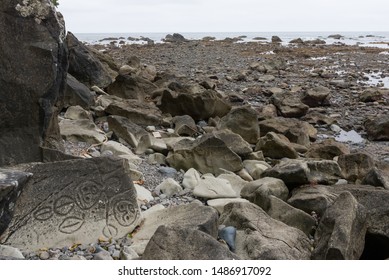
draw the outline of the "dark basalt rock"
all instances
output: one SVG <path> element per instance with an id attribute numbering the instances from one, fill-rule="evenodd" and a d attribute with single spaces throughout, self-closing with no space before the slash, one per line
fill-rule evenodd
<path id="1" fill-rule="evenodd" d="M 56 143 L 60 138 L 57 120 L 57 115 L 62 106 L 61 102 L 66 84 L 66 74 L 68 66 L 67 48 L 64 43 L 65 37 L 65 30 L 62 16 L 56 12 L 48 0 L 44 1 L 31 1 L 27 3 L 16 0 L 0 1 L 0 4 L 0 117 L 0 166 L 41 160 L 42 156 L 40 146 L 47 146 L 53 148 L 59 148 Z"/>

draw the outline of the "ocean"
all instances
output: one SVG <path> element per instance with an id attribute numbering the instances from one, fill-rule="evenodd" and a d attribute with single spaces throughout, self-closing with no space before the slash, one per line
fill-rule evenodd
<path id="1" fill-rule="evenodd" d="M 257 42 L 270 42 L 272 36 L 277 36 L 281 38 L 283 44 L 288 44 L 288 42 L 294 39 L 300 38 L 305 41 L 306 40 L 323 39 L 327 44 L 342 43 L 348 45 L 373 46 L 383 48 L 389 48 L 389 32 L 368 32 L 363 31 L 359 32 L 230 32 L 222 32 L 218 33 L 214 32 L 179 33 L 187 39 L 194 40 L 199 40 L 207 36 L 214 37 L 218 40 L 221 40 L 227 38 L 234 38 L 241 37 L 241 42 L 248 42 L 253 41 L 257 37 L 262 37 L 267 39 Z M 151 39 L 156 43 L 163 43 L 162 39 L 169 33 L 76 33 L 77 38 L 82 41 L 91 44 L 108 44 L 115 39 L 123 40 L 126 44 L 147 44 L 147 42 L 143 40 L 139 40 L 143 37 Z M 329 35 L 339 34 L 343 37 L 339 39 L 329 38 Z M 129 36 L 137 40 L 128 40 Z M 111 38 L 108 40 L 102 40 L 107 38 Z"/>

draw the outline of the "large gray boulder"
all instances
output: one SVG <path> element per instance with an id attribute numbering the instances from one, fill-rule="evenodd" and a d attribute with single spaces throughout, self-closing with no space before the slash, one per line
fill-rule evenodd
<path id="1" fill-rule="evenodd" d="M 260 138 L 255 148 L 255 151 L 262 151 L 265 157 L 269 157 L 273 159 L 277 159 L 288 158 L 296 159 L 299 157 L 297 152 L 292 146 L 288 138 L 284 137 L 273 132 L 268 132 L 265 136 Z"/>
<path id="2" fill-rule="evenodd" d="M 170 165 L 178 170 L 180 169 L 187 170 L 191 168 L 194 168 L 202 173 L 220 174 L 220 168 L 235 172 L 240 171 L 243 167 L 241 158 L 229 148 L 227 146 L 223 141 L 213 135 L 206 135 L 194 141 L 186 140 L 181 141 L 174 146 L 174 151 L 169 154 L 166 160 Z"/>
<path id="3" fill-rule="evenodd" d="M 162 116 L 161 115 L 161 111 L 152 103 L 141 102 L 137 100 L 122 99 L 117 97 L 113 102 L 109 103 L 105 110 L 108 114 L 121 116 L 125 117 L 135 124 L 142 125 L 157 125 L 161 123 Z"/>
<path id="4" fill-rule="evenodd" d="M 234 108 L 225 116 L 221 120 L 219 125 L 219 129 L 228 129 L 235 133 L 236 133 L 243 137 L 248 143 L 252 144 L 256 144 L 260 136 L 259 133 L 258 116 L 256 111 L 252 108 L 247 106 L 240 107 Z"/>
<path id="5" fill-rule="evenodd" d="M 74 106 L 78 105 L 86 109 L 88 109 L 95 104 L 95 94 L 90 91 L 88 87 L 81 83 L 75 78 L 72 75 L 68 74 L 67 77 L 67 85 L 65 93 L 64 103 L 64 107 Z"/>
<path id="6" fill-rule="evenodd" d="M 327 105 L 329 104 L 328 97 L 329 96 L 331 92 L 329 88 L 322 86 L 318 86 L 311 89 L 308 89 L 303 95 L 301 99 L 302 102 L 310 107 L 316 107 L 320 106 Z"/>
<path id="7" fill-rule="evenodd" d="M 282 180 L 274 178 L 267 177 L 250 182 L 242 189 L 240 194 L 242 198 L 244 198 L 255 204 L 259 206 L 266 211 L 270 208 L 270 196 L 274 196 L 284 201 L 288 198 L 289 193 L 288 189 Z"/>
<path id="8" fill-rule="evenodd" d="M 237 228 L 236 245 L 236 253 L 241 259 L 264 260 L 284 260 L 291 259 L 302 260 L 310 258 L 310 246 L 308 237 L 301 231 L 276 220 L 271 218 L 268 214 L 257 205 L 250 203 L 231 203 L 225 206 L 224 211 L 220 218 L 219 223 L 226 226 L 232 226 Z"/>
<path id="9" fill-rule="evenodd" d="M 378 116 L 373 119 L 369 119 L 364 123 L 365 129 L 369 139 L 371 140 L 378 141 L 388 141 L 389 139 L 389 114 L 384 114 L 386 115 L 382 115 Z"/>
<path id="10" fill-rule="evenodd" d="M 347 180 L 355 182 L 357 179 L 361 180 L 375 167 L 375 163 L 373 158 L 369 155 L 364 153 L 353 153 L 351 154 L 347 154 L 339 156 L 338 163 L 341 169 L 343 177 Z"/>
<path id="11" fill-rule="evenodd" d="M 192 228 L 172 227 L 161 225 L 157 230 L 149 242 L 142 257 L 143 260 L 228 260 L 239 259 L 238 256 L 229 251 L 228 247 L 219 242 L 213 237 L 199 230 L 193 229 Z"/>
<path id="12" fill-rule="evenodd" d="M 36 250 L 43 248 L 70 246 L 76 243 L 88 244 L 97 242 L 100 237 L 108 238 L 120 238 L 132 231 L 140 223 L 140 211 L 138 207 L 136 192 L 132 182 L 125 172 L 125 160 L 105 157 L 82 160 L 75 160 L 35 165 L 26 171 L 33 173 L 33 177 L 26 184 L 21 195 L 16 202 L 14 216 L 8 228 L 0 237 L 2 243 L 25 250 Z"/>
<path id="13" fill-rule="evenodd" d="M 124 99 L 135 99 L 139 101 L 144 101 L 145 97 L 151 95 L 151 93 L 157 89 L 155 85 L 149 81 L 141 77 L 134 75 L 135 76 L 127 75 L 118 75 L 115 80 L 112 84 L 108 86 L 107 91 L 110 95 L 114 95 L 120 97 Z"/>
<path id="14" fill-rule="evenodd" d="M 0 169 L 0 235 L 3 233 L 10 223 L 13 216 L 14 208 L 15 203 L 24 186 L 28 180 L 32 175 L 31 173 L 24 172 L 16 170 L 6 169 Z"/>
<path id="15" fill-rule="evenodd" d="M 315 248 L 312 254 L 312 258 L 315 259 L 358 260 L 361 256 L 363 252 L 365 243 L 365 236 L 367 228 L 367 214 L 364 206 L 357 202 L 357 201 L 350 192 L 342 192 L 332 205 L 327 209 L 322 218 L 315 234 Z"/>
<path id="16" fill-rule="evenodd" d="M 217 229 L 218 213 L 214 208 L 207 206 L 203 206 L 196 203 L 192 203 L 190 204 L 177 206 L 155 211 L 147 214 L 139 229 L 133 236 L 133 248 L 139 255 L 143 255 L 146 246 L 157 230 L 161 225 L 170 226 L 179 226 L 181 227 L 199 230 L 208 234 L 214 238 L 216 238 L 218 233 Z"/>
<path id="17" fill-rule="evenodd" d="M 90 49 L 79 41 L 72 32 L 67 33 L 66 41 L 69 51 L 69 67 L 68 72 L 78 80 L 84 84 L 89 87 L 97 86 L 101 88 L 104 88 L 111 84 L 113 80 L 109 71 L 100 61 Z"/>
<path id="18" fill-rule="evenodd" d="M 63 97 L 66 84 L 66 76 L 68 64 L 67 53 L 67 48 L 64 43 L 65 37 L 65 29 L 62 16 L 56 12 L 49 0 L 33 0 L 29 1 L 13 0 L 0 2 L 0 116 L 0 166 L 25 162 L 42 161 L 41 145 L 51 148 L 60 148 L 57 143 L 60 138 L 57 120 L 57 116 L 62 106 L 61 101 Z"/>
<path id="19" fill-rule="evenodd" d="M 345 155 L 350 153 L 349 149 L 345 144 L 337 142 L 333 139 L 327 139 L 322 142 L 318 143 L 314 143 L 309 147 L 308 151 L 305 155 L 310 158 L 317 158 L 331 160 L 338 156 Z"/>
<path id="20" fill-rule="evenodd" d="M 226 115 L 230 110 L 231 106 L 224 101 L 219 95 L 216 91 L 211 90 L 207 90 L 197 94 L 181 92 L 180 93 L 172 92 L 168 90 L 164 90 L 157 105 L 162 112 L 171 114 L 172 116 L 189 115 L 196 121 L 209 119 L 211 117 L 222 117 Z"/>
<path id="21" fill-rule="evenodd" d="M 276 106 L 279 113 L 282 117 L 291 118 L 298 118 L 302 117 L 307 114 L 309 108 L 310 107 L 301 102 L 297 95 L 292 93 L 281 93 L 279 94 L 274 94 L 271 99 L 273 104 Z"/>
<path id="22" fill-rule="evenodd" d="M 127 142 L 132 148 L 137 148 L 140 140 L 143 136 L 148 135 L 148 132 L 142 127 L 132 122 L 124 117 L 112 115 L 107 118 L 110 130 L 113 131 L 118 138 L 121 138 Z"/>
<path id="23" fill-rule="evenodd" d="M 291 142 L 306 146 L 309 146 L 311 140 L 315 140 L 317 135 L 317 131 L 312 125 L 307 122 L 298 120 L 299 119 L 291 118 L 276 117 L 276 118 L 267 119 L 259 122 L 261 136 L 265 136 L 269 132 L 274 132 L 278 134 L 282 134 L 286 136 Z"/>

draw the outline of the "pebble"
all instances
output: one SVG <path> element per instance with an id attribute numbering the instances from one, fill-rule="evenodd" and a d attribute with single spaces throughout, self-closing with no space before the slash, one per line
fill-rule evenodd
<path id="1" fill-rule="evenodd" d="M 42 251 L 39 255 L 39 259 L 43 260 L 47 260 L 51 257 L 50 256 L 49 252 L 45 251 Z"/>

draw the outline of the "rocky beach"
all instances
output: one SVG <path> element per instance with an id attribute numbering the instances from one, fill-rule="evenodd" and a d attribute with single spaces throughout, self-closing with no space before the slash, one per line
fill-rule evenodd
<path id="1" fill-rule="evenodd" d="M 321 39 L 309 40 L 297 38 L 285 43 L 277 36 L 242 42 L 245 36 L 220 40 L 210 37 L 192 41 L 177 33 L 166 35 L 163 44 L 148 38 L 105 38 L 104 44 L 86 44 L 65 29 L 63 18 L 48 1 L 11 1 L 0 5 L 0 259 L 61 260 L 148 260 L 152 259 L 245 260 L 380 260 L 389 259 L 389 42 L 379 42 L 388 48 L 328 43 Z M 342 38 L 342 34 L 333 34 L 331 38 Z M 142 40 L 145 44 L 125 43 Z"/>

